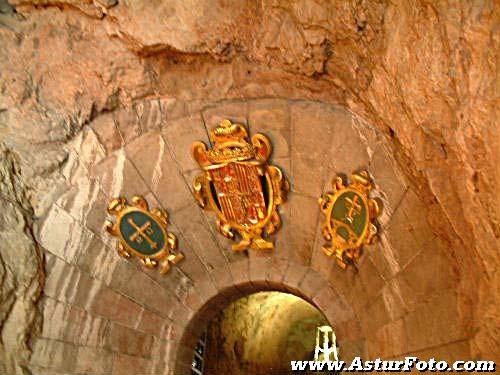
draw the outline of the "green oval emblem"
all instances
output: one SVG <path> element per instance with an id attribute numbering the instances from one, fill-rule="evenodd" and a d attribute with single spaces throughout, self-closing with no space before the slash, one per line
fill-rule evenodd
<path id="1" fill-rule="evenodd" d="M 323 236 L 329 242 L 322 247 L 323 252 L 329 256 L 335 256 L 338 264 L 341 268 L 346 269 L 348 265 L 355 265 L 361 254 L 363 244 L 371 244 L 377 233 L 377 228 L 374 222 L 376 218 L 380 213 L 380 206 L 376 199 L 371 199 L 369 195 L 373 187 L 373 183 L 367 171 L 360 171 L 351 175 L 351 184 L 345 185 L 342 176 L 336 176 L 332 181 L 333 191 L 323 194 L 319 200 L 320 209 L 325 214 L 326 219 L 322 227 Z"/>
<path id="2" fill-rule="evenodd" d="M 160 226 L 153 217 L 141 211 L 132 211 L 124 214 L 120 221 L 119 228 L 122 238 L 130 248 L 145 256 L 150 256 L 164 249 L 166 241 L 165 236 Z"/>
<path id="3" fill-rule="evenodd" d="M 333 206 L 331 218 L 332 222 L 331 224 L 332 228 L 336 229 L 336 233 L 348 242 L 356 241 L 358 239 L 362 236 L 368 223 L 368 217 L 367 208 L 361 196 L 353 191 L 345 191 L 337 198 Z"/>

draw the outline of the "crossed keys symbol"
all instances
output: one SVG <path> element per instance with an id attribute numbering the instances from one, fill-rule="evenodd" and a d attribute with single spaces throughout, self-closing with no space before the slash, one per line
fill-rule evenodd
<path id="1" fill-rule="evenodd" d="M 353 223 L 354 217 L 361 213 L 361 206 L 358 202 L 358 198 L 360 198 L 356 195 L 355 194 L 353 199 L 352 199 L 345 197 L 346 205 L 349 209 L 347 214 L 346 217 L 347 223 L 348 221 L 351 225 Z"/>
<path id="2" fill-rule="evenodd" d="M 151 222 L 147 221 L 141 228 L 134 222 L 132 218 L 130 218 L 126 221 L 137 231 L 129 237 L 129 240 L 133 242 L 141 243 L 144 238 L 150 245 L 152 249 L 157 249 L 157 243 L 152 240 L 149 236 L 155 233 L 151 227 Z"/>

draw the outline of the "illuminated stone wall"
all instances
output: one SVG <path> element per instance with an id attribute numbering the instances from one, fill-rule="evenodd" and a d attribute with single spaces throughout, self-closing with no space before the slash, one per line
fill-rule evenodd
<path id="1" fill-rule="evenodd" d="M 290 360 L 313 360 L 317 326 L 329 325 L 322 313 L 313 306 L 305 301 L 292 295 L 278 292 L 261 292 L 244 297 L 232 303 L 210 322 L 207 332 L 207 348 L 204 361 L 204 374 L 208 375 L 227 374 L 239 375 L 248 374 L 281 374 L 290 371 Z"/>
<path id="2" fill-rule="evenodd" d="M 97 117 L 60 151 L 66 157 L 62 167 L 53 175 L 53 202 L 41 201 L 33 234 L 44 256 L 44 297 L 39 304 L 41 333 L 33 338 L 33 351 L 29 367 L 35 371 L 64 371 L 105 373 L 132 366 L 157 373 L 181 365 L 189 366 L 196 336 L 225 304 L 248 293 L 266 289 L 275 289 L 299 294 L 316 303 L 336 329 L 346 355 L 391 356 L 442 345 L 444 356 L 469 353 L 466 330 L 470 315 L 461 315 L 456 290 L 459 281 L 445 243 L 435 235 L 425 217 L 426 208 L 407 181 L 388 150 L 386 142 L 378 130 L 339 107 L 314 102 L 267 99 L 222 102 L 208 105 L 193 113 L 176 115 L 173 109 L 164 109 L 165 103 L 157 99 L 139 103 L 134 110 L 125 108 Z M 282 207 L 283 227 L 276 237 L 276 250 L 268 254 L 230 252 L 230 243 L 216 232 L 213 216 L 195 206 L 190 190 L 192 178 L 198 172 L 187 151 L 193 139 L 207 140 L 205 123 L 216 123 L 219 117 L 228 117 L 248 124 L 252 132 L 265 131 L 276 146 L 274 162 L 283 168 L 293 187 L 288 202 Z M 382 240 L 368 250 L 360 262 L 358 274 L 343 271 L 323 254 L 317 195 L 330 188 L 329 175 L 369 165 L 375 179 L 378 193 L 384 202 L 384 214 L 381 218 Z M 106 202 L 117 194 L 143 194 L 152 205 L 161 204 L 171 215 L 172 230 L 178 237 L 186 259 L 166 277 L 118 257 L 114 250 L 115 240 L 103 231 Z M 120 131 L 119 120 L 127 124 L 124 131 Z M 143 111 L 144 115 L 136 118 L 135 110 Z M 115 131 L 124 142 L 116 143 Z"/>
<path id="3" fill-rule="evenodd" d="M 179 375 L 188 369 L 197 332 L 227 304 L 250 293 L 269 288 L 295 293 L 315 303 L 336 329 L 347 354 L 390 358 L 408 354 L 446 358 L 498 359 L 499 247 L 499 146 L 497 114 L 499 5 L 492 1 L 452 3 L 407 2 L 225 1 L 161 1 L 1 0 L 0 5 L 0 259 L 0 369 L 9 374 L 85 374 L 162 373 Z M 194 205 L 189 186 L 197 171 L 188 151 L 193 140 L 207 140 L 207 130 L 224 117 L 249 125 L 251 133 L 262 131 L 270 136 L 276 149 L 272 161 L 283 169 L 293 185 L 289 202 L 282 207 L 283 228 L 276 237 L 276 251 L 269 255 L 231 253 L 228 242 L 215 231 L 212 218 Z M 336 172 L 346 173 L 367 166 L 375 178 L 377 192 L 384 203 L 380 242 L 366 250 L 356 274 L 338 269 L 321 251 L 317 199 Z M 162 204 L 171 214 L 172 228 L 187 259 L 164 278 L 116 257 L 113 240 L 101 231 L 108 199 L 118 194 L 144 194 L 150 202 Z"/>

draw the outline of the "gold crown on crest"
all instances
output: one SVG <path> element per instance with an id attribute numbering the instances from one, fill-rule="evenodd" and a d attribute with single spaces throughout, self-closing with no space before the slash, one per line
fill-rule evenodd
<path id="1" fill-rule="evenodd" d="M 247 141 L 248 133 L 245 127 L 240 124 L 233 124 L 230 120 L 224 119 L 218 126 L 211 130 L 210 134 L 210 138 L 214 145 L 212 149 L 207 151 L 207 158 L 213 163 L 222 163 L 232 161 L 240 161 L 252 159 L 256 156 L 256 151 L 254 146 Z"/>

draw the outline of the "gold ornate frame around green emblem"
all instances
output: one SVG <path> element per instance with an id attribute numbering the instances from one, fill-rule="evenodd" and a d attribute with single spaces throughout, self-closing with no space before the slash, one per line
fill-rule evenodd
<path id="1" fill-rule="evenodd" d="M 119 238 L 117 245 L 117 251 L 119 255 L 125 258 L 129 258 L 133 255 L 139 258 L 144 265 L 149 268 L 154 268 L 160 264 L 160 274 L 166 274 L 170 268 L 170 264 L 175 264 L 182 260 L 184 256 L 181 252 L 174 253 L 170 253 L 177 249 L 177 240 L 174 234 L 167 231 L 168 221 L 168 216 L 166 212 L 160 208 L 156 208 L 150 211 L 146 200 L 142 197 L 138 196 L 134 196 L 132 200 L 132 205 L 128 204 L 126 199 L 122 197 L 116 198 L 111 200 L 108 206 L 108 213 L 117 217 L 116 224 L 106 220 L 105 227 L 110 234 Z"/>
<path id="2" fill-rule="evenodd" d="M 381 206 L 378 201 L 369 197 L 373 185 L 367 170 L 352 174 L 350 185 L 345 185 L 342 177 L 338 176 L 332 180 L 333 191 L 325 194 L 319 199 L 319 205 L 326 218 L 322 230 L 323 236 L 329 243 L 325 244 L 322 249 L 329 257 L 335 255 L 338 265 L 345 269 L 349 265 L 354 265 L 359 258 L 361 254 L 363 244 L 369 244 L 373 242 L 377 233 L 377 228 L 374 223 L 375 219 L 380 215 Z"/>

